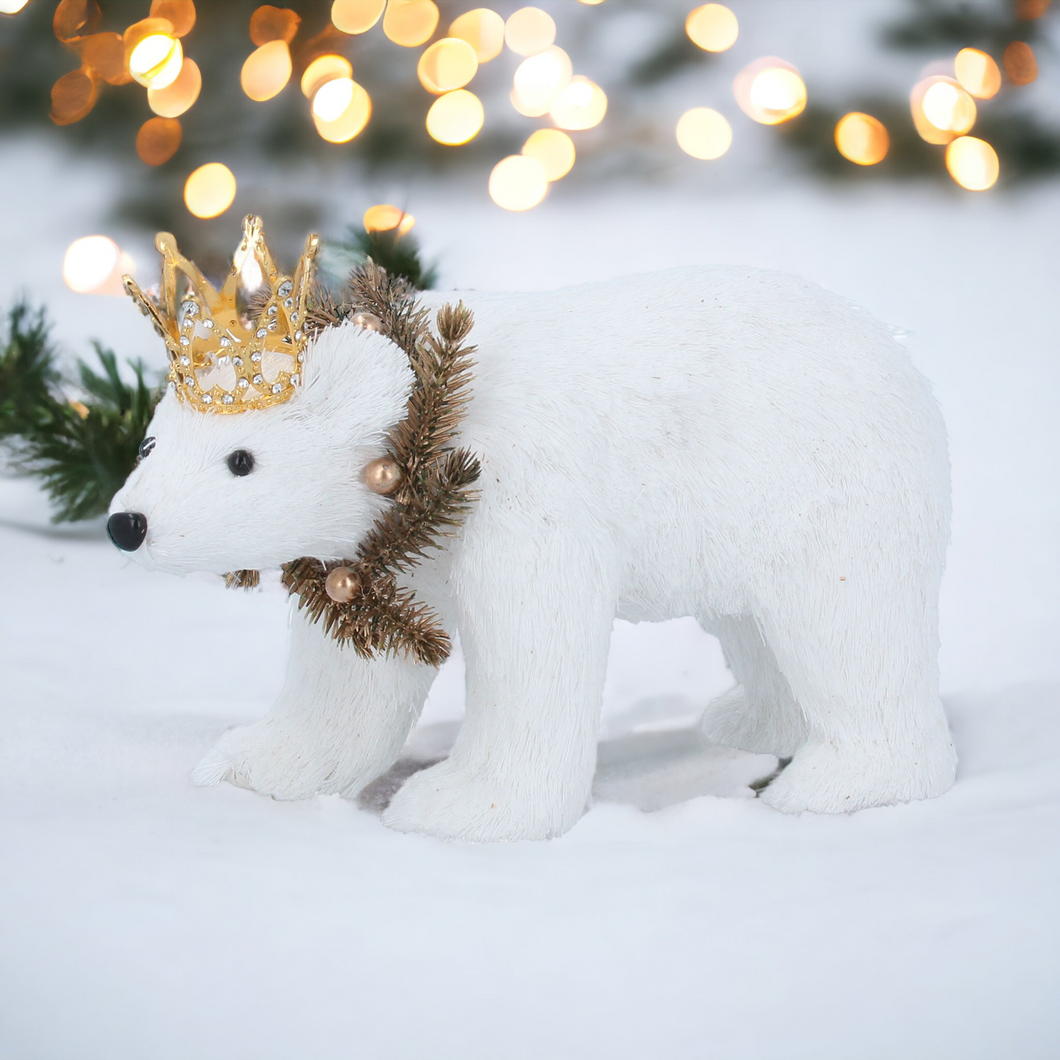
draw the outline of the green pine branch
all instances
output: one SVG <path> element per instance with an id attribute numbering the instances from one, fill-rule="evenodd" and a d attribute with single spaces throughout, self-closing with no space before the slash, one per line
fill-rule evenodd
<path id="1" fill-rule="evenodd" d="M 102 371 L 79 360 L 75 377 L 69 378 L 57 367 L 57 356 L 43 309 L 33 310 L 22 301 L 9 312 L 0 350 L 0 448 L 12 470 L 40 478 L 52 504 L 54 522 L 85 520 L 105 513 L 111 500 L 135 465 L 139 448 L 159 394 L 146 380 L 142 362 L 128 362 L 135 379 L 130 385 L 121 378 L 115 354 L 97 343 L 93 346 Z"/>

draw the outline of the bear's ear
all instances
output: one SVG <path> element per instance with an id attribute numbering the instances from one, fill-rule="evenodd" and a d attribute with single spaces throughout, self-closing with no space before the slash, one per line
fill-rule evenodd
<path id="1" fill-rule="evenodd" d="M 385 430 L 404 417 L 414 378 L 407 356 L 398 346 L 379 332 L 367 329 L 351 319 L 321 330 L 307 346 L 304 366 L 301 404 L 314 418 L 321 415 L 336 416 L 356 429 Z"/>

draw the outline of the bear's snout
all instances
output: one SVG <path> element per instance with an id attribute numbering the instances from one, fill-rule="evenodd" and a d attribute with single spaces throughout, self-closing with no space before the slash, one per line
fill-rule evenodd
<path id="1" fill-rule="evenodd" d="M 137 550 L 145 539 L 147 530 L 147 517 L 137 512 L 116 512 L 109 517 L 107 524 L 108 535 L 114 544 L 121 550 L 125 552 L 132 552 Z"/>

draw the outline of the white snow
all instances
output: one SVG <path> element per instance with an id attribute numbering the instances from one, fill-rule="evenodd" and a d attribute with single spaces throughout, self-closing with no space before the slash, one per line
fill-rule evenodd
<path id="1" fill-rule="evenodd" d="M 225 727 L 261 716 L 278 690 L 284 663 L 286 603 L 275 585 L 256 595 L 225 592 L 214 580 L 153 575 L 127 562 L 103 539 L 102 524 L 49 529 L 45 502 L 29 483 L 0 480 L 0 1058 L 15 1060 L 225 1060 L 327 1057 L 564 1058 L 731 1057 L 831 1060 L 1042 1060 L 1060 1055 L 1060 855 L 1060 600 L 1056 308 L 1060 192 L 1044 188 L 1008 198 L 912 188 L 837 190 L 778 184 L 700 193 L 693 168 L 675 191 L 559 189 L 531 215 L 501 214 L 476 187 L 421 187 L 409 193 L 421 234 L 453 287 L 550 287 L 589 278 L 693 262 L 742 262 L 800 272 L 911 331 L 912 357 L 934 382 L 951 430 L 956 523 L 943 599 L 943 689 L 962 763 L 956 789 L 940 800 L 837 817 L 782 817 L 753 798 L 748 783 L 773 768 L 774 759 L 701 746 L 692 729 L 698 710 L 730 681 L 717 647 L 690 622 L 616 628 L 594 807 L 567 837 L 547 844 L 468 847 L 388 832 L 377 819 L 388 785 L 446 750 L 461 710 L 459 661 L 443 670 L 405 760 L 357 804 L 332 798 L 281 804 L 232 787 L 194 789 L 188 772 Z M 161 350 L 128 304 L 63 291 L 57 269 L 67 242 L 100 227 L 92 202 L 106 174 L 87 170 L 71 203 L 57 153 L 27 142 L 0 167 L 0 202 L 10 204 L 15 186 L 65 206 L 55 211 L 2 209 L 5 261 L 17 252 L 24 266 L 0 276 L 0 305 L 23 287 L 52 306 L 68 348 L 84 352 L 90 336 L 161 363 Z M 344 187 L 323 183 L 321 194 L 337 200 Z"/>

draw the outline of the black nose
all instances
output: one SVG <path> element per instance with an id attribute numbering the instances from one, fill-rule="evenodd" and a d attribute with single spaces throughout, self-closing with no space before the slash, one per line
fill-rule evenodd
<path id="1" fill-rule="evenodd" d="M 130 552 L 137 550 L 144 541 L 147 530 L 147 519 L 143 514 L 135 512 L 117 512 L 110 516 L 107 523 L 107 530 L 111 540 L 121 551 Z"/>

